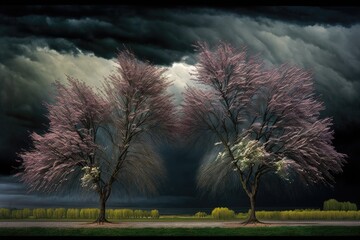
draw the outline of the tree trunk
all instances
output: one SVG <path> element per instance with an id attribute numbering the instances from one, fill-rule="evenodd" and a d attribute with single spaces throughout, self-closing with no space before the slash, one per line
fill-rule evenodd
<path id="1" fill-rule="evenodd" d="M 256 194 L 251 194 L 249 195 L 250 203 L 250 208 L 251 206 L 250 210 L 249 217 L 244 223 L 244 224 L 259 223 L 261 222 L 256 218 L 255 207 Z"/>
<path id="2" fill-rule="evenodd" d="M 94 221 L 99 224 L 103 224 L 105 222 L 109 222 L 106 218 L 106 202 L 110 194 L 109 192 L 104 189 L 100 195 L 100 210 L 98 218 Z"/>

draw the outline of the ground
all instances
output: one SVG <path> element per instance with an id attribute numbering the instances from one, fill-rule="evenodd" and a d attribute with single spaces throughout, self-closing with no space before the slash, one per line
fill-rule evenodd
<path id="1" fill-rule="evenodd" d="M 83 222 L 25 222 L 14 221 L 10 222 L 0 222 L 0 228 L 10 228 L 17 227 L 21 228 L 28 227 L 48 227 L 52 228 L 56 227 L 63 228 L 128 228 L 210 228 L 214 227 L 227 228 L 252 227 L 256 226 L 257 227 L 262 226 L 266 227 L 277 226 L 360 226 L 360 221 L 264 221 L 264 224 L 252 224 L 244 225 L 239 222 L 229 222 L 225 221 L 217 222 L 201 222 L 197 221 L 191 222 L 125 222 L 127 221 L 121 222 L 108 223 L 101 225 L 95 223 Z"/>

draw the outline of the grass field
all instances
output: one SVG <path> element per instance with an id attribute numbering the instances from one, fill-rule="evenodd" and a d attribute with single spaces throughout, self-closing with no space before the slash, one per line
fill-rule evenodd
<path id="1" fill-rule="evenodd" d="M 360 227 L 349 227 L 337 226 L 333 227 L 323 226 L 295 226 L 293 227 L 260 227 L 238 228 L 158 228 L 144 228 L 140 229 L 124 228 L 120 229 L 114 228 L 93 228 L 89 229 L 85 228 L 5 228 L 0 228 L 0 236 L 360 236 Z"/>

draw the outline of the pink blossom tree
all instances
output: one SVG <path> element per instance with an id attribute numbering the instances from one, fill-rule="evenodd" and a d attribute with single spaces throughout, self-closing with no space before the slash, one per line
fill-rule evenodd
<path id="1" fill-rule="evenodd" d="M 183 133 L 195 136 L 202 134 L 212 137 L 215 151 L 219 154 L 212 157 L 200 167 L 198 174 L 198 186 L 213 193 L 230 185 L 230 181 L 237 179 L 248 196 L 250 201 L 250 214 L 248 220 L 244 223 L 253 223 L 258 222 L 255 213 L 255 204 L 259 183 L 263 176 L 268 173 L 276 173 L 282 177 L 287 178 L 297 175 L 307 183 L 314 183 L 321 182 L 329 184 L 334 180 L 332 174 L 341 172 L 346 155 L 337 152 L 332 145 L 333 133 L 331 129 L 332 123 L 330 118 L 320 118 L 320 111 L 324 109 L 323 103 L 316 97 L 311 74 L 303 69 L 287 65 L 283 65 L 277 68 L 265 69 L 258 56 L 247 57 L 246 48 L 238 50 L 226 43 L 220 43 L 213 52 L 205 43 L 201 43 L 196 46 L 199 52 L 194 81 L 197 85 L 187 87 L 184 94 L 183 115 Z"/>
<path id="2" fill-rule="evenodd" d="M 36 190 L 50 192 L 55 191 L 66 183 L 74 183 L 71 179 L 77 178 L 77 183 L 88 190 L 98 192 L 100 203 L 100 213 L 96 222 L 100 223 L 107 222 L 105 215 L 106 203 L 111 194 L 114 182 L 129 193 L 134 192 L 151 193 L 156 191 L 159 178 L 163 176 L 164 169 L 159 157 L 150 141 L 168 136 L 172 132 L 175 125 L 174 108 L 171 95 L 167 93 L 167 88 L 171 83 L 163 76 L 164 70 L 147 62 L 141 62 L 128 50 L 118 53 L 116 63 L 116 72 L 108 77 L 103 90 L 95 90 L 72 77 L 68 77 L 68 85 L 56 83 L 57 94 L 55 98 L 55 103 L 47 105 L 50 123 L 48 132 L 42 135 L 32 133 L 31 137 L 34 147 L 19 154 L 22 161 L 22 171 L 18 175 L 29 187 L 32 192 Z M 79 180 L 79 171 L 81 176 Z"/>

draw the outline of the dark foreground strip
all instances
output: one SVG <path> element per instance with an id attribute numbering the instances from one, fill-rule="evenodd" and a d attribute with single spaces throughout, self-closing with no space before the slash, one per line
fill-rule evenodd
<path id="1" fill-rule="evenodd" d="M 2 240 L 5 237 L 9 237 L 44 236 L 103 236 L 174 236 L 253 236 L 327 236 L 331 237 L 336 236 L 360 236 L 360 227 L 339 226 L 294 226 L 292 227 L 283 226 L 279 227 L 271 227 L 227 228 L 136 228 L 138 229 L 131 228 L 40 228 L 36 227 L 24 228 L 0 228 L 0 235 Z"/>

